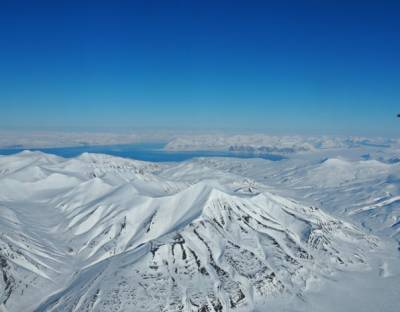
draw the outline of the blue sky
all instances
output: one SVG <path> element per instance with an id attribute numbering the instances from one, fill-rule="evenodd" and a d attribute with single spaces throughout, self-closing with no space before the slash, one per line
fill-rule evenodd
<path id="1" fill-rule="evenodd" d="M 400 121 L 394 117 L 400 108 L 400 5 L 393 1 L 108 1 L 28 1 L 6 0 L 0 3 L 0 127 L 12 129 L 117 129 L 154 128 L 252 130 L 279 133 L 330 133 L 398 136 Z"/>

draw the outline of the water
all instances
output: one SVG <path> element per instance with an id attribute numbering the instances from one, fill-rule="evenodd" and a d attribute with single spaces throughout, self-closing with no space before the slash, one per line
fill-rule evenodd
<path id="1" fill-rule="evenodd" d="M 284 159 L 285 157 L 275 154 L 258 154 L 222 151 L 191 151 L 187 152 L 171 151 L 166 151 L 162 148 L 166 145 L 162 143 L 152 143 L 150 144 L 136 144 L 124 145 L 102 146 L 88 146 L 70 147 L 48 148 L 43 148 L 29 149 L 33 151 L 41 151 L 46 153 L 53 154 L 63 157 L 68 158 L 77 156 L 85 152 L 107 154 L 121 157 L 154 162 L 178 162 L 187 160 L 198 157 L 225 157 L 248 158 L 261 158 L 276 161 Z M 5 149 L 0 149 L 0 155 L 11 155 L 23 151 L 23 148 L 9 148 Z"/>

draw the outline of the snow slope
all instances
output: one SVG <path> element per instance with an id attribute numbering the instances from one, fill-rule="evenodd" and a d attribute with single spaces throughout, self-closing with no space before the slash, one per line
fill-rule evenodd
<path id="1" fill-rule="evenodd" d="M 375 159 L 365 160 L 361 158 L 347 155 L 348 149 L 340 154 L 310 154 L 305 157 L 295 157 L 276 162 L 260 159 L 239 160 L 235 159 L 199 159 L 195 161 L 197 168 L 202 168 L 215 176 L 222 172 L 227 172 L 231 175 L 241 176 L 251 182 L 252 187 L 275 192 L 284 196 L 289 196 L 307 204 L 321 207 L 323 210 L 345 219 L 375 234 L 393 237 L 400 242 L 400 163 L 390 163 Z M 176 170 L 181 179 L 185 179 L 184 170 Z"/>
<path id="2" fill-rule="evenodd" d="M 325 294 L 324 289 L 341 289 L 340 282 L 332 282 L 345 272 L 350 276 L 370 276 L 376 274 L 381 288 L 398 281 L 398 260 L 392 245 L 364 231 L 362 227 L 329 214 L 314 205 L 304 204 L 274 190 L 274 182 L 269 186 L 261 182 L 259 175 L 252 174 L 252 168 L 258 167 L 258 173 L 262 172 L 267 161 L 252 167 L 247 160 L 199 159 L 177 164 L 155 164 L 96 154 L 84 154 L 76 158 L 66 159 L 37 152 L 24 152 L 19 154 L 0 158 L 0 311 L 87 311 L 263 311 L 267 308 L 277 311 L 285 305 L 288 311 L 295 311 L 305 304 L 309 311 L 316 300 L 314 294 Z M 320 186 L 328 189 L 347 181 L 369 181 L 389 165 L 372 163 L 365 168 Z M 334 158 L 317 164 L 311 176 L 303 175 L 303 181 L 309 183 L 347 165 Z M 394 205 L 398 199 L 383 199 L 384 205 Z M 386 296 L 388 311 L 394 298 Z M 383 263 L 376 255 L 387 255 Z"/>

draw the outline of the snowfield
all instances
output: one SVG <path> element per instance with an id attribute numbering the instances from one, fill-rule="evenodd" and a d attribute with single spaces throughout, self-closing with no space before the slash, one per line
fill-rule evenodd
<path id="1" fill-rule="evenodd" d="M 288 146 L 301 152 L 281 161 L 229 158 L 199 158 L 179 163 L 151 163 L 97 154 L 85 154 L 69 159 L 37 152 L 24 152 L 9 156 L 0 156 L 0 311 L 288 311 L 399 311 L 400 290 L 400 163 L 393 161 L 398 153 L 394 147 L 364 146 L 372 143 L 360 140 L 351 148 L 337 144 L 328 150 Z"/>

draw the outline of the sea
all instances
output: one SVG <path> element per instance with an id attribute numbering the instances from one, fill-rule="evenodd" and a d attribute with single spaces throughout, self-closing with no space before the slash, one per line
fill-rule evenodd
<path id="1" fill-rule="evenodd" d="M 66 158 L 76 157 L 85 152 L 105 154 L 121 157 L 145 161 L 156 162 L 179 162 L 200 157 L 225 157 L 248 158 L 260 158 L 274 161 L 278 161 L 284 159 L 284 156 L 276 154 L 262 153 L 264 154 L 256 153 L 223 151 L 168 151 L 164 149 L 165 143 L 141 143 L 139 144 L 119 145 L 97 146 L 83 146 L 67 147 L 45 148 L 33 148 L 28 150 L 35 151 L 39 151 L 60 156 Z M 10 147 L 8 148 L 0 148 L 0 155 L 11 155 L 26 150 L 26 148 L 16 147 Z"/>

